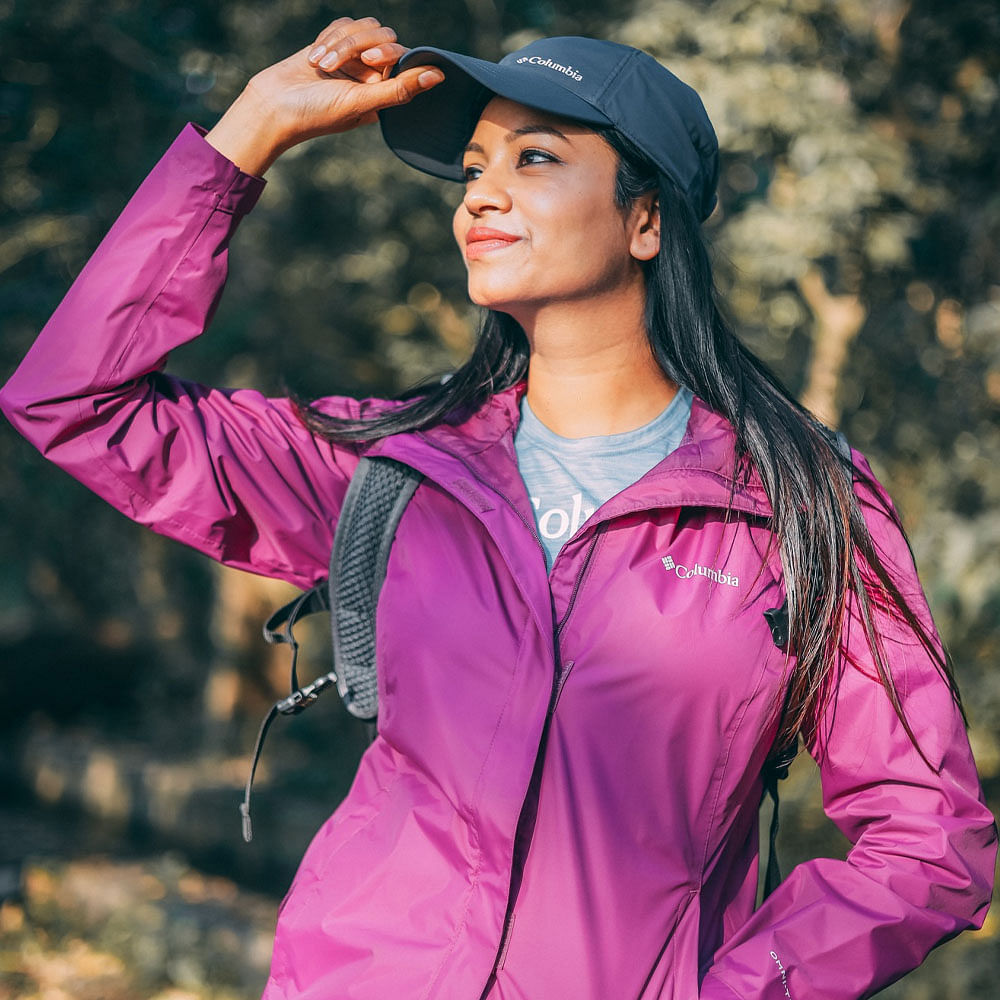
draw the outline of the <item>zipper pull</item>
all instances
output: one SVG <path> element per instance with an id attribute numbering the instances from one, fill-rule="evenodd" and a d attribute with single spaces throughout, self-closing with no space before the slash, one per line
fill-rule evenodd
<path id="1" fill-rule="evenodd" d="M 552 705 L 550 713 L 554 713 L 560 696 L 567 679 L 575 663 L 575 660 L 568 660 L 562 666 L 556 677 L 556 682 L 553 694 Z"/>

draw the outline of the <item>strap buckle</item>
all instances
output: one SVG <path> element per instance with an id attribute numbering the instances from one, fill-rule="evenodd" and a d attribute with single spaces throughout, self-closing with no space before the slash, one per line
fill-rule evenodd
<path id="1" fill-rule="evenodd" d="M 275 707 L 280 714 L 293 715 L 298 714 L 315 702 L 326 688 L 337 683 L 337 677 L 334 671 L 330 671 L 304 687 L 296 689 L 287 697 L 275 703 Z"/>

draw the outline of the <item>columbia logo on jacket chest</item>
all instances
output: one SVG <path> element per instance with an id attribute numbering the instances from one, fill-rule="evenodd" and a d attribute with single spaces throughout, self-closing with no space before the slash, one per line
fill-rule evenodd
<path id="1" fill-rule="evenodd" d="M 668 554 L 660 560 L 667 571 L 673 571 L 679 579 L 688 580 L 697 577 L 704 577 L 718 583 L 734 587 L 739 587 L 739 580 L 737 576 L 732 576 L 722 571 L 696 563 L 689 567 L 675 562 L 672 556 Z"/>

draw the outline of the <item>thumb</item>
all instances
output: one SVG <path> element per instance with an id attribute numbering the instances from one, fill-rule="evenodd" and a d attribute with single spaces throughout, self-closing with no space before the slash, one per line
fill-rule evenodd
<path id="1" fill-rule="evenodd" d="M 431 89 L 443 81 L 445 77 L 442 69 L 432 66 L 423 66 L 409 69 L 392 78 L 365 85 L 358 95 L 359 109 L 367 113 L 405 104 L 421 93 Z"/>

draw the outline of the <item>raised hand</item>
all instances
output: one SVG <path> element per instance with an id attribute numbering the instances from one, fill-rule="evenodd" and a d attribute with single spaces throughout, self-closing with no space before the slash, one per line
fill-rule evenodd
<path id="1" fill-rule="evenodd" d="M 403 104 L 443 80 L 444 74 L 438 67 L 416 66 L 390 79 L 387 74 L 407 50 L 397 42 L 395 32 L 371 17 L 356 20 L 344 16 L 327 25 L 312 44 L 256 74 L 239 97 L 206 137 L 216 148 L 248 173 L 262 174 L 281 153 L 299 143 L 316 136 L 341 132 L 376 121 L 378 109 Z"/>

